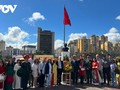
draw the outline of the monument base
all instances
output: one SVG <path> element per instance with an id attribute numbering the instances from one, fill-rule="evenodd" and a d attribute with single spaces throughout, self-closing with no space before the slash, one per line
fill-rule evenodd
<path id="1" fill-rule="evenodd" d="M 71 85 L 71 72 L 63 72 L 62 74 L 61 81 L 62 79 L 62 84 L 69 85 Z"/>
<path id="2" fill-rule="evenodd" d="M 69 59 L 70 55 L 70 52 L 66 52 L 65 51 L 61 52 L 61 59 L 63 62 L 64 58 L 65 57 L 67 56 Z"/>

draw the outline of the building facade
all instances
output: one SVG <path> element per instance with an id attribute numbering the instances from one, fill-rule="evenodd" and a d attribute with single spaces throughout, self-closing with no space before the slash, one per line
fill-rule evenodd
<path id="1" fill-rule="evenodd" d="M 36 53 L 36 46 L 32 45 L 26 45 L 22 46 L 22 48 L 21 53 L 24 54 L 32 54 Z"/>
<path id="2" fill-rule="evenodd" d="M 0 43 L 0 52 L 5 50 L 5 41 L 1 40 Z"/>
<path id="3" fill-rule="evenodd" d="M 90 39 L 85 38 L 87 37 L 83 37 L 80 39 L 78 39 L 78 51 L 81 53 L 89 53 L 90 51 Z"/>
<path id="4" fill-rule="evenodd" d="M 42 28 L 39 27 L 38 29 L 38 33 L 37 44 L 37 52 L 40 52 L 46 54 L 54 54 L 54 32 L 53 32 L 46 30 L 43 31 Z"/>
<path id="5" fill-rule="evenodd" d="M 70 56 L 72 56 L 79 52 L 78 49 L 78 40 L 73 40 L 75 41 L 70 41 L 70 43 L 68 45 L 70 53 Z"/>
<path id="6" fill-rule="evenodd" d="M 13 55 L 20 55 L 21 53 L 20 54 L 20 49 L 16 48 L 14 48 L 13 51 Z"/>
<path id="7" fill-rule="evenodd" d="M 93 35 L 88 38 L 84 37 L 83 37 L 80 39 L 79 39 L 72 41 L 68 44 L 70 49 L 70 54 L 73 55 L 77 53 L 98 53 L 102 51 L 106 51 L 110 53 L 112 52 L 113 48 L 112 43 L 108 42 L 108 37 L 104 36 L 105 35 L 99 36 Z"/>
<path id="8" fill-rule="evenodd" d="M 92 52 L 92 53 L 97 51 L 99 48 L 99 36 L 93 35 L 89 37 L 90 41 L 90 52 Z"/>
<path id="9" fill-rule="evenodd" d="M 62 46 L 58 48 L 53 52 L 55 53 L 55 57 L 57 57 L 61 56 L 61 54 L 63 47 Z"/>
<path id="10" fill-rule="evenodd" d="M 101 50 L 108 52 L 110 54 L 112 54 L 113 50 L 113 44 L 111 42 L 107 41 L 101 44 Z"/>
<path id="11" fill-rule="evenodd" d="M 100 39 L 102 45 L 103 44 L 107 41 L 108 41 L 108 37 L 103 35 L 101 36 L 99 36 L 99 41 Z"/>
<path id="12" fill-rule="evenodd" d="M 119 56 L 120 54 L 120 43 L 119 42 L 115 44 L 113 44 L 113 51 L 114 55 Z"/>

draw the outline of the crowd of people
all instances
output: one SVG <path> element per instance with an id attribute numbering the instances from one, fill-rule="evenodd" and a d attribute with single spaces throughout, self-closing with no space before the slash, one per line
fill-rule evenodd
<path id="1" fill-rule="evenodd" d="M 61 60 L 61 56 L 57 58 L 59 59 L 58 60 L 45 57 L 42 61 L 39 57 L 39 59 L 32 60 L 28 60 L 28 56 L 25 56 L 24 59 L 26 60 L 22 61 L 18 59 L 16 63 L 13 58 L 6 63 L 2 61 L 4 60 L 0 60 L 0 90 L 6 90 L 21 89 L 25 90 L 29 87 L 36 88 L 36 87 L 40 87 L 57 86 L 62 84 L 61 81 L 62 72 L 64 71 L 64 61 Z M 71 73 L 71 79 L 72 85 L 79 84 L 77 83 L 84 84 L 100 84 L 98 85 L 105 84 L 115 86 L 119 86 L 120 84 L 120 60 L 115 61 L 111 56 L 111 55 L 104 56 L 101 59 L 97 53 L 95 57 L 92 57 L 89 55 L 86 56 L 82 55 L 78 57 L 79 56 L 74 56 L 70 58 L 69 59 L 70 62 L 72 66 L 72 71 L 68 73 Z"/>

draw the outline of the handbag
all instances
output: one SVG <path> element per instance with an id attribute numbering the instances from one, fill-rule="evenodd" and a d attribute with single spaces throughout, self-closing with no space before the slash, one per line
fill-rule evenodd
<path id="1" fill-rule="evenodd" d="M 2 74 L 0 74 L 0 82 L 3 82 L 5 80 L 5 76 Z"/>
<path id="2" fill-rule="evenodd" d="M 21 68 L 17 70 L 17 75 L 20 77 L 22 77 L 23 73 L 23 68 Z"/>

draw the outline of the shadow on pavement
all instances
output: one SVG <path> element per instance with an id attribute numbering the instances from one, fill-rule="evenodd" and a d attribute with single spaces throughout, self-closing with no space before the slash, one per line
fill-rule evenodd
<path id="1" fill-rule="evenodd" d="M 51 86 L 42 88 L 28 89 L 31 90 L 86 90 L 84 89 L 91 90 L 120 90 L 120 86 L 118 87 L 114 87 L 106 85 L 89 85 L 85 84 L 83 85 L 80 84 L 72 86 L 68 85 L 63 85 L 55 86 Z"/>

